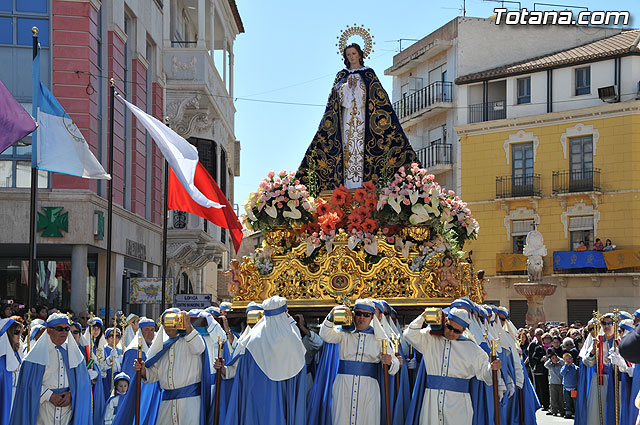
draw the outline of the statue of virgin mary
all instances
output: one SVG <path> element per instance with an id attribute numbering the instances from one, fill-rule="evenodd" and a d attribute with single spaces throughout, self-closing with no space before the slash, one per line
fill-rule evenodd
<path id="1" fill-rule="evenodd" d="M 365 181 L 372 181 L 376 184 L 386 183 L 401 166 L 409 167 L 413 163 L 419 161 L 406 136 L 393 109 L 388 96 L 372 68 L 364 66 L 364 59 L 366 55 L 358 44 L 352 43 L 342 49 L 345 68 L 337 73 L 320 125 L 297 171 L 297 178 L 308 187 L 311 194 L 315 196 L 323 190 L 332 190 L 342 184 L 349 189 L 360 188 Z"/>

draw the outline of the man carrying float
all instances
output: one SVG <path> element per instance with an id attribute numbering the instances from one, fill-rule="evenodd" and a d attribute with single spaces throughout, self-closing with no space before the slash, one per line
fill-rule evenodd
<path id="1" fill-rule="evenodd" d="M 501 363 L 499 359 L 490 362 L 485 352 L 475 343 L 461 335 L 469 326 L 471 318 L 466 310 L 455 307 L 449 311 L 442 331 L 435 331 L 429 326 L 423 329 L 425 319 L 424 314 L 417 317 L 403 333 L 407 341 L 422 353 L 426 371 L 426 385 L 422 399 L 422 404 L 416 411 L 420 413 L 414 418 L 412 423 L 423 425 L 432 424 L 450 425 L 471 424 L 473 415 L 473 408 L 469 394 L 470 379 L 474 377 L 492 386 L 492 371 L 500 371 Z"/>

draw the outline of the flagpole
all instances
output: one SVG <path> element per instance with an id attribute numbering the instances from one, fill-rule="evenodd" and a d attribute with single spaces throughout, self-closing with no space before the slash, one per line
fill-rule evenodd
<path id="1" fill-rule="evenodd" d="M 109 170 L 108 172 L 111 178 L 108 182 L 108 213 L 107 242 L 106 273 L 105 318 L 105 325 L 109 328 L 111 280 L 112 244 L 113 210 L 113 184 L 114 178 L 113 174 L 114 138 L 114 108 L 115 86 L 115 81 L 112 77 L 110 80 L 110 110 L 109 133 Z"/>
<path id="2" fill-rule="evenodd" d="M 168 173 L 169 166 L 166 158 L 164 161 L 164 191 L 163 214 L 163 226 L 162 249 L 162 291 L 161 314 L 166 310 L 166 286 L 167 264 L 167 248 L 168 218 L 168 185 L 169 171 Z M 169 120 L 167 116 L 164 121 L 169 128 Z"/>
<path id="3" fill-rule="evenodd" d="M 36 247 L 36 239 L 37 197 L 38 171 L 32 158 L 31 177 L 30 200 L 29 254 L 28 263 L 28 271 L 27 311 L 30 311 L 32 305 L 33 291 L 36 281 L 35 277 Z M 32 51 L 33 61 L 36 58 L 38 49 L 38 27 L 32 27 L 33 39 Z M 34 145 L 33 141 L 37 140 L 37 134 L 35 139 L 32 135 L 32 155 L 35 155 Z M 38 93 L 33 93 L 34 98 Z"/>

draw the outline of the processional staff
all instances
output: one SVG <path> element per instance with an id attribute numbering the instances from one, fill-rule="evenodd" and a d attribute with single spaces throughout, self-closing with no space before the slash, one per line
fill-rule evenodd
<path id="1" fill-rule="evenodd" d="M 26 327 L 27 331 L 26 335 L 27 341 L 27 354 L 30 350 L 31 331 L 30 327 L 31 323 L 31 312 L 30 309 L 27 313 L 26 322 Z"/>
<path id="2" fill-rule="evenodd" d="M 383 375 L 385 403 L 386 423 L 387 425 L 391 425 L 391 411 L 390 404 L 389 381 L 389 375 L 388 377 L 389 369 L 389 365 L 383 363 Z M 382 354 L 385 355 L 387 354 L 387 342 L 388 342 L 385 338 L 382 342 Z"/>
<path id="3" fill-rule="evenodd" d="M 400 354 L 399 353 L 399 348 L 400 336 L 393 336 L 395 337 L 391 337 L 392 344 L 394 349 L 394 353 L 397 358 Z M 399 394 L 400 384 L 400 376 L 401 374 L 399 370 L 399 372 L 395 374 L 395 396 L 397 400 L 397 398 Z"/>
<path id="4" fill-rule="evenodd" d="M 620 425 L 620 400 L 619 371 L 619 367 L 611 363 L 611 366 L 614 367 L 614 394 L 615 416 L 615 425 Z M 619 330 L 620 318 L 619 309 L 613 309 L 614 318 L 613 316 L 614 328 L 614 351 L 618 353 L 618 346 Z"/>
<path id="5" fill-rule="evenodd" d="M 221 380 L 222 376 L 221 370 L 218 370 L 216 374 L 215 386 L 214 409 L 214 425 L 219 425 L 220 407 L 220 392 Z M 222 361 L 223 353 L 223 349 L 225 341 L 223 338 L 221 342 L 221 339 L 218 335 L 218 359 Z"/>
<path id="6" fill-rule="evenodd" d="M 603 384 L 601 365 L 600 362 L 602 346 L 601 347 L 602 340 L 599 335 L 601 324 L 601 319 L 602 317 L 598 311 L 593 311 L 594 333 L 594 342 L 596 350 L 596 363 L 597 381 L 596 385 L 598 402 L 599 414 L 599 419 L 600 425 L 603 425 L 603 416 L 601 400 L 601 390 L 600 388 Z"/>
<path id="7" fill-rule="evenodd" d="M 89 343 L 89 357 L 88 361 L 87 366 L 90 367 L 93 360 L 93 346 L 94 342 L 93 331 L 93 327 L 95 315 L 91 312 L 89 315 L 88 325 Z"/>
<path id="8" fill-rule="evenodd" d="M 493 390 L 494 412 L 494 421 L 495 425 L 500 425 L 500 403 L 498 391 L 498 373 L 496 370 L 492 370 L 492 384 Z M 485 338 L 489 344 L 490 350 L 490 361 L 492 362 L 497 359 L 497 349 L 499 342 L 499 338 L 496 340 L 489 340 L 487 335 L 485 333 Z"/>
<path id="9" fill-rule="evenodd" d="M 135 389 L 136 393 L 135 416 L 135 425 L 140 425 L 140 410 L 141 388 L 141 378 L 140 371 L 136 371 L 136 385 Z M 137 359 L 138 363 L 142 363 L 142 339 L 141 335 L 138 335 L 138 344 Z"/>

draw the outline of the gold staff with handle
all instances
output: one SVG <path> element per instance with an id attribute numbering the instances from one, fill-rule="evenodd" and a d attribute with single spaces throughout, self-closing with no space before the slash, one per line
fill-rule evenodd
<path id="1" fill-rule="evenodd" d="M 30 326 L 31 324 L 31 313 L 30 309 L 27 313 L 26 323 L 27 335 L 26 334 L 27 340 L 27 354 L 30 350 L 31 332 Z"/>
<path id="2" fill-rule="evenodd" d="M 614 394 L 615 416 L 615 424 L 620 425 L 620 398 L 619 371 L 619 367 L 611 363 L 611 366 L 614 367 Z M 620 318 L 619 309 L 613 309 L 614 318 L 613 316 L 614 328 L 614 352 L 618 351 L 619 326 L 620 322 Z"/>
<path id="3" fill-rule="evenodd" d="M 400 336 L 395 336 L 391 337 L 392 344 L 394 349 L 394 353 L 397 358 L 400 354 L 399 353 L 399 348 Z M 397 400 L 397 398 L 399 393 L 400 383 L 400 376 L 401 374 L 399 370 L 395 375 L 395 396 Z"/>
<path id="4" fill-rule="evenodd" d="M 219 425 L 220 407 L 220 395 L 221 391 L 220 387 L 221 385 L 222 371 L 218 370 L 216 374 L 215 383 L 214 409 L 214 425 Z M 223 338 L 221 342 L 221 339 L 218 335 L 218 359 L 222 360 L 223 356 L 223 349 L 225 341 Z"/>
<path id="5" fill-rule="evenodd" d="M 603 416 L 601 398 L 602 396 L 600 391 L 602 375 L 602 371 L 600 367 L 600 352 L 602 349 L 600 342 L 599 332 L 601 325 L 601 314 L 597 311 L 593 311 L 594 331 L 594 341 L 596 352 L 595 351 L 596 361 L 596 369 L 597 375 L 596 386 L 597 392 L 599 413 L 599 417 L 600 425 L 603 425 Z"/>
<path id="6" fill-rule="evenodd" d="M 136 386 L 135 391 L 136 389 L 135 420 L 135 425 L 140 425 L 140 409 L 141 387 L 141 378 L 140 371 L 136 371 Z M 140 364 L 142 361 L 142 337 L 138 334 L 138 342 L 137 359 Z"/>
<path id="7" fill-rule="evenodd" d="M 500 425 L 500 403 L 498 391 L 498 373 L 496 370 L 492 370 L 492 385 L 494 405 L 494 421 L 495 425 Z M 497 348 L 499 344 L 499 340 L 489 340 L 487 333 L 484 336 L 490 348 L 490 361 L 492 362 L 497 359 Z"/>
<path id="8" fill-rule="evenodd" d="M 391 410 L 390 405 L 389 382 L 389 375 L 388 377 L 389 369 L 389 365 L 383 363 L 383 375 L 385 404 L 386 422 L 387 425 L 391 425 Z M 385 355 L 387 354 L 387 342 L 388 342 L 385 338 L 382 342 L 382 354 Z"/>

